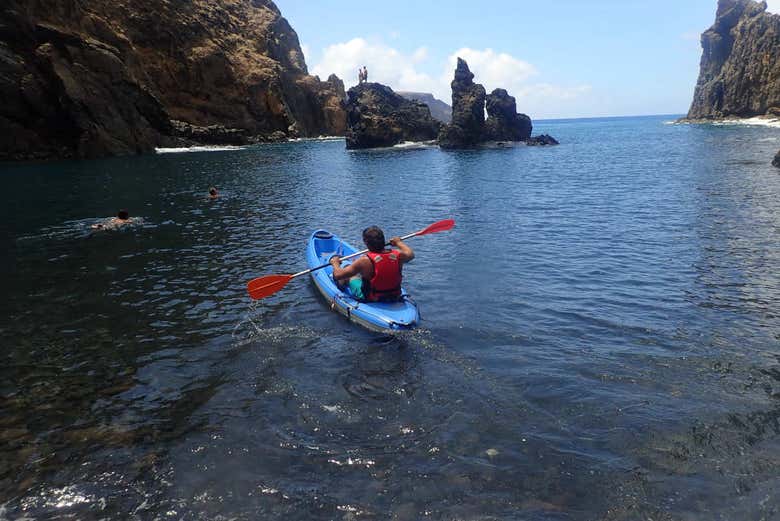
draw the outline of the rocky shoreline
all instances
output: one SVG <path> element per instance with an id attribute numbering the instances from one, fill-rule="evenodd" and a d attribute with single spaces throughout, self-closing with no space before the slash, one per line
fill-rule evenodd
<path id="1" fill-rule="evenodd" d="M 324 82 L 308 73 L 297 35 L 271 0 L 194 0 L 185 3 L 150 0 L 109 2 L 105 0 L 64 0 L 54 3 L 43 0 L 8 0 L 0 14 L 0 93 L 5 100 L 0 109 L 0 160 L 80 158 L 147 153 L 158 147 L 186 146 L 192 144 L 243 144 L 322 135 L 344 135 L 347 122 L 342 105 L 345 95 L 343 82 L 333 75 Z"/>
<path id="2" fill-rule="evenodd" d="M 104 0 L 9 0 L 0 14 L 0 93 L 6 102 L 0 105 L 0 161 L 44 160 L 66 158 L 90 158 L 148 153 L 160 148 L 182 148 L 200 146 L 239 146 L 321 136 L 345 136 L 348 149 L 386 147 L 408 142 L 437 142 L 442 149 L 481 147 L 489 143 L 521 142 L 531 145 L 557 145 L 557 140 L 544 136 L 531 139 L 532 123 L 528 116 L 517 112 L 516 101 L 504 88 L 487 94 L 463 60 L 459 59 L 452 85 L 452 108 L 427 93 L 398 93 L 379 83 L 364 83 L 345 92 L 344 82 L 334 75 L 323 81 L 309 74 L 297 35 L 272 0 L 197 0 L 173 4 L 166 0 L 110 1 Z M 432 116 L 429 104 L 435 105 L 438 119 Z"/>

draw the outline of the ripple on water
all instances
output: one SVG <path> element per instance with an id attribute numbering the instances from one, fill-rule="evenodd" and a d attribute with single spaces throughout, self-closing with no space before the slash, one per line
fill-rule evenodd
<path id="1" fill-rule="evenodd" d="M 295 519 L 482 519 L 771 518 L 776 515 L 778 358 L 780 292 L 778 243 L 780 179 L 769 164 L 777 131 L 771 128 L 664 125 L 661 117 L 535 123 L 564 143 L 560 147 L 452 152 L 432 148 L 345 154 L 342 142 L 299 142 L 204 154 L 166 154 L 139 158 L 3 168 L 16 197 L 0 207 L 8 247 L 0 250 L 4 296 L 0 303 L 0 518 L 75 518 Z M 458 221 L 455 230 L 410 241 L 418 256 L 405 269 L 405 284 L 422 307 L 422 329 L 389 337 L 364 331 L 332 312 L 304 276 L 261 302 L 249 302 L 244 284 L 255 276 L 304 270 L 303 247 L 310 231 L 324 226 L 359 245 L 360 230 L 373 223 L 398 236 L 449 216 Z M 143 225 L 117 233 L 91 234 L 88 227 L 119 204 L 144 217 Z M 204 199 L 211 185 L 221 190 L 218 201 Z"/>

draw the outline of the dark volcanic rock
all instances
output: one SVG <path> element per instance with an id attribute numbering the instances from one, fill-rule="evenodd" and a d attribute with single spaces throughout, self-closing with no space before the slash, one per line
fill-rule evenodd
<path id="1" fill-rule="evenodd" d="M 173 134 L 178 137 L 197 143 L 217 145 L 243 145 L 249 143 L 249 137 L 244 129 L 237 129 L 227 128 L 221 125 L 214 125 L 206 127 L 202 127 L 190 124 L 185 122 L 173 120 L 172 123 L 174 130 Z"/>
<path id="2" fill-rule="evenodd" d="M 452 99 L 453 107 L 451 124 L 444 127 L 439 134 L 439 143 L 442 148 L 468 148 L 477 146 L 484 141 L 485 118 L 484 114 L 486 93 L 483 86 L 473 82 L 474 75 L 464 60 L 458 57 L 454 80 L 451 84 L 452 90 Z"/>
<path id="3" fill-rule="evenodd" d="M 528 146 L 538 146 L 559 145 L 559 143 L 556 139 L 551 136 L 547 134 L 541 134 L 541 135 L 530 138 L 525 141 Z"/>
<path id="4" fill-rule="evenodd" d="M 766 13 L 766 3 L 749 0 L 718 0 L 715 24 L 702 35 L 701 40 L 703 51 L 700 67 L 700 73 L 688 119 L 711 119 L 729 117 L 749 117 L 774 113 L 780 105 L 780 16 Z"/>
<path id="5" fill-rule="evenodd" d="M 406 141 L 428 141 L 436 139 L 441 124 L 432 118 L 428 106 L 422 103 L 410 101 L 395 93 L 389 87 L 376 83 L 364 83 L 349 89 L 346 107 L 347 119 L 346 144 L 348 149 L 387 147 Z"/>
<path id="6" fill-rule="evenodd" d="M 443 123 L 447 124 L 451 122 L 452 116 L 452 109 L 449 105 L 433 96 L 433 94 L 428 93 L 401 91 L 397 91 L 397 93 L 407 99 L 420 102 L 428 105 L 433 118 Z"/>
<path id="7" fill-rule="evenodd" d="M 495 89 L 487 98 L 483 86 L 473 82 L 474 75 L 464 60 L 458 58 L 454 79 L 452 83 L 453 99 L 452 123 L 443 127 L 439 135 L 439 143 L 442 148 L 449 149 L 474 148 L 489 142 L 527 142 L 531 145 L 540 145 L 559 144 L 555 139 L 547 135 L 531 138 L 532 121 L 527 115 L 517 113 L 516 100 L 503 89 Z M 487 122 L 484 117 L 486 108 L 488 113 Z"/>
<path id="8" fill-rule="evenodd" d="M 780 168 L 780 151 L 778 151 L 778 152 L 774 158 L 772 164 L 774 166 Z"/>
<path id="9" fill-rule="evenodd" d="M 6 0 L 0 14 L 0 131 L 0 159 L 87 157 L 145 152 L 176 139 L 182 134 L 171 125 L 171 119 L 200 128 L 223 127 L 237 132 L 192 130 L 190 139 L 233 139 L 242 134 L 248 140 L 281 132 L 287 135 L 309 136 L 343 134 L 347 120 L 342 105 L 345 94 L 342 82 L 333 76 L 324 82 L 308 74 L 296 34 L 270 0 L 191 0 L 186 2 L 163 0 Z"/>
<path id="10" fill-rule="evenodd" d="M 517 114 L 515 97 L 510 96 L 505 89 L 496 89 L 486 98 L 486 105 L 488 116 L 485 126 L 485 139 L 491 141 L 524 141 L 530 138 L 532 130 L 531 118 L 524 114 Z"/>

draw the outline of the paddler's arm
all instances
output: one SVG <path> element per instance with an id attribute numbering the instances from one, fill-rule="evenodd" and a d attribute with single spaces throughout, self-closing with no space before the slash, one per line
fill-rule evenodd
<path id="1" fill-rule="evenodd" d="M 400 237 L 392 237 L 389 242 L 392 246 L 399 250 L 400 254 L 400 258 L 401 262 L 405 263 L 409 262 L 414 259 L 415 255 L 413 250 L 402 241 Z"/>
<path id="2" fill-rule="evenodd" d="M 360 259 L 343 268 L 340 265 L 342 259 L 338 256 L 334 256 L 330 258 L 329 262 L 333 268 L 333 276 L 334 280 L 338 280 L 347 279 L 360 273 Z"/>

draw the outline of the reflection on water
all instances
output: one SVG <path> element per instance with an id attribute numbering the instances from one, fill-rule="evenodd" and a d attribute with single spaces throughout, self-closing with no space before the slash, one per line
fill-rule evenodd
<path id="1" fill-rule="evenodd" d="M 768 163 L 780 134 L 768 128 L 664 125 L 665 117 L 547 122 L 539 125 L 563 141 L 560 147 L 451 152 L 430 148 L 345 153 L 341 141 L 306 142 L 90 162 L 2 166 L 5 183 L 17 195 L 0 209 L 0 274 L 4 296 L 0 306 L 0 519 L 34 518 L 243 519 L 770 519 L 778 515 L 780 465 L 780 286 L 780 177 Z M 422 308 L 422 329 L 390 337 L 364 331 L 331 311 L 306 279 L 296 279 L 273 297 L 250 303 L 243 285 L 255 276 L 301 270 L 306 237 L 324 225 L 356 243 L 363 227 L 375 223 L 400 236 L 443 218 L 457 219 L 455 230 L 414 240 L 417 258 L 405 271 L 405 284 Z M 91 233 L 90 226 L 122 206 L 144 222 L 113 233 Z M 217 185 L 221 198 L 208 201 L 205 190 Z"/>

